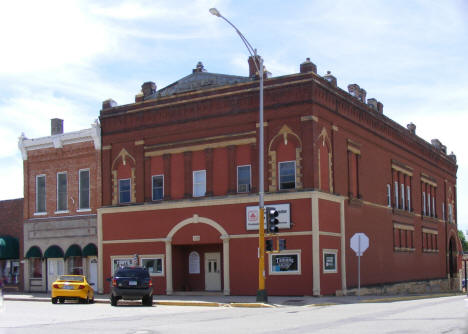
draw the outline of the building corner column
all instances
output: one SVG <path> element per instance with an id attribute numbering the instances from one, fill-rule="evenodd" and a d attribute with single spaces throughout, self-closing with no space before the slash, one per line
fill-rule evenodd
<path id="1" fill-rule="evenodd" d="M 166 294 L 168 295 L 172 295 L 173 293 L 173 288 L 172 267 L 172 240 L 168 238 L 165 242 L 166 267 Z"/>
<path id="2" fill-rule="evenodd" d="M 223 241 L 223 270 L 224 288 L 224 292 L 223 292 L 226 296 L 230 295 L 230 270 L 229 272 L 230 265 L 229 258 L 230 260 L 229 247 L 229 240 L 230 240 L 228 236 L 225 236 L 221 237 Z"/>
<path id="3" fill-rule="evenodd" d="M 311 198 L 312 214 L 312 256 L 313 278 L 313 296 L 320 296 L 320 272 L 320 246 L 319 239 L 320 241 L 319 228 L 319 207 L 318 203 L 319 199 L 316 193 L 314 193 Z"/>

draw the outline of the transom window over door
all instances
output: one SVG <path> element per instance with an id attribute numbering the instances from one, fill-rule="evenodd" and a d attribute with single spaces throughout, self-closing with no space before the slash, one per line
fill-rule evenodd
<path id="1" fill-rule="evenodd" d="M 285 162 L 280 162 L 279 165 L 279 188 L 280 190 L 285 189 L 294 189 L 296 186 L 296 172 L 295 161 L 289 161 Z"/>
<path id="2" fill-rule="evenodd" d="M 131 187 L 130 180 L 131 179 L 120 179 L 119 182 L 119 203 L 129 203 L 131 199 L 130 192 Z"/>
<path id="3" fill-rule="evenodd" d="M 198 171 L 193 171 L 193 197 L 200 197 L 205 196 L 206 190 L 206 170 L 200 170 Z"/>
<path id="4" fill-rule="evenodd" d="M 66 172 L 62 172 L 57 174 L 57 211 L 65 211 L 68 209 L 67 204 L 67 174 Z"/>

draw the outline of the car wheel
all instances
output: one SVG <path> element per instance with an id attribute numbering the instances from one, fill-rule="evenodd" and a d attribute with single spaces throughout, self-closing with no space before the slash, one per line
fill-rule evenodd
<path id="1" fill-rule="evenodd" d="M 52 304 L 57 304 L 57 298 L 55 297 L 51 299 Z"/>
<path id="2" fill-rule="evenodd" d="M 94 304 L 94 296 L 93 298 L 89 300 L 90 305 L 91 304 Z"/>
<path id="3" fill-rule="evenodd" d="M 153 296 L 151 295 L 149 296 L 144 296 L 142 299 L 142 304 L 146 306 L 152 306 L 153 302 Z"/>
<path id="4" fill-rule="evenodd" d="M 65 299 L 63 298 L 59 298 L 59 301 L 62 305 L 65 301 Z"/>
<path id="5" fill-rule="evenodd" d="M 117 298 L 115 296 L 111 295 L 110 299 L 111 305 L 112 306 L 117 306 Z"/>

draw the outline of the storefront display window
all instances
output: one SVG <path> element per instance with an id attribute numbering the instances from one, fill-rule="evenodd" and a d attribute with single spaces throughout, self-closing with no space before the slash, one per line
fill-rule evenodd
<path id="1" fill-rule="evenodd" d="M 81 275 L 83 274 L 83 270 L 82 257 L 78 257 L 72 256 L 67 259 L 68 265 L 68 274 L 77 275 Z"/>
<path id="2" fill-rule="evenodd" d="M 269 261 L 270 265 L 270 275 L 282 275 L 301 274 L 301 257 L 300 251 L 290 251 L 286 252 L 276 253 L 271 253 Z"/>
<path id="3" fill-rule="evenodd" d="M 42 278 L 42 262 L 41 258 L 31 258 L 29 259 L 30 263 L 30 267 L 29 265 L 30 270 L 30 274 L 29 272 L 31 278 Z"/>
<path id="4" fill-rule="evenodd" d="M 337 273 L 337 250 L 323 250 L 323 272 L 326 273 Z"/>
<path id="5" fill-rule="evenodd" d="M 151 276 L 162 276 L 164 275 L 163 264 L 163 256 L 161 255 L 156 255 L 152 256 L 150 255 L 148 256 L 141 256 L 140 258 L 140 262 L 141 266 L 146 267 L 148 270 Z"/>
<path id="6" fill-rule="evenodd" d="M 113 257 L 111 258 L 112 262 L 112 274 L 111 272 L 112 276 L 118 268 L 121 267 L 125 267 L 132 266 L 133 264 L 133 257 L 129 256 L 127 257 Z"/>

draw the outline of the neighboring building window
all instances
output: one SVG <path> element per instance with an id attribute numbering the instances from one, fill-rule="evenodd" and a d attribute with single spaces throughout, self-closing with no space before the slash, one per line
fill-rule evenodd
<path id="1" fill-rule="evenodd" d="M 147 268 L 151 276 L 164 276 L 163 256 L 161 255 L 156 255 L 152 256 L 148 255 L 149 256 L 141 256 L 140 259 L 140 265 Z"/>
<path id="2" fill-rule="evenodd" d="M 29 277 L 32 278 L 42 278 L 42 259 L 38 257 L 36 258 L 30 258 L 29 261 Z"/>
<path id="3" fill-rule="evenodd" d="M 406 206 L 405 197 L 405 188 L 404 184 L 400 184 L 401 188 L 401 199 L 402 205 L 401 209 L 404 210 L 405 210 L 405 204 Z"/>
<path id="4" fill-rule="evenodd" d="M 285 189 L 294 189 L 296 185 L 296 174 L 295 161 L 290 161 L 286 162 L 280 162 L 279 165 L 279 188 L 280 190 Z"/>
<path id="5" fill-rule="evenodd" d="M 270 267 L 270 275 L 301 275 L 301 255 L 300 251 L 283 251 L 280 253 L 269 253 L 270 259 L 269 258 Z"/>
<path id="6" fill-rule="evenodd" d="M 205 196 L 206 190 L 206 170 L 200 170 L 198 171 L 193 171 L 193 197 L 200 197 Z"/>
<path id="7" fill-rule="evenodd" d="M 68 208 L 67 203 L 68 205 L 67 192 L 67 173 L 65 172 L 59 172 L 61 173 L 57 173 L 57 211 L 66 211 Z"/>
<path id="8" fill-rule="evenodd" d="M 119 182 L 119 203 L 129 203 L 131 200 L 131 196 L 130 192 L 131 188 L 131 180 L 129 179 L 120 179 Z"/>
<path id="9" fill-rule="evenodd" d="M 326 273 L 336 273 L 338 272 L 337 261 L 337 255 L 338 251 L 336 250 L 332 250 L 324 249 L 323 252 L 323 272 Z"/>
<path id="10" fill-rule="evenodd" d="M 82 257 L 72 256 L 71 256 L 67 259 L 68 273 L 68 274 L 77 275 L 83 275 L 83 264 Z"/>
<path id="11" fill-rule="evenodd" d="M 134 263 L 134 261 L 133 257 L 127 256 L 125 257 L 111 257 L 111 265 L 112 263 L 111 271 L 112 269 L 111 275 L 115 275 L 113 274 L 121 267 L 127 267 L 136 265 L 136 263 Z"/>
<path id="12" fill-rule="evenodd" d="M 238 166 L 237 169 L 237 181 L 238 179 L 237 188 L 237 192 L 241 193 L 250 192 L 251 184 L 251 168 L 250 164 L 245 166 Z"/>
<path id="13" fill-rule="evenodd" d="M 40 175 L 36 176 L 36 211 L 37 213 L 41 213 L 46 212 L 46 179 L 45 175 Z"/>
<path id="14" fill-rule="evenodd" d="M 394 186 L 395 202 L 395 207 L 398 208 L 399 208 L 399 195 L 398 182 L 396 181 L 394 182 L 395 188 Z"/>
<path id="15" fill-rule="evenodd" d="M 79 209 L 89 209 L 90 207 L 90 174 L 89 170 L 80 170 L 79 173 Z"/>
<path id="16" fill-rule="evenodd" d="M 154 175 L 156 176 L 152 176 L 152 200 L 155 201 L 159 200 L 163 200 L 164 192 L 163 188 L 164 184 L 164 176 L 162 175 Z"/>
<path id="17" fill-rule="evenodd" d="M 414 244 L 414 227 L 409 225 L 400 224 L 396 223 L 398 224 L 394 224 L 394 251 L 415 251 Z"/>
<path id="18" fill-rule="evenodd" d="M 410 213 L 412 211 L 411 208 L 411 188 L 408 184 L 407 187 L 407 209 Z"/>
<path id="19" fill-rule="evenodd" d="M 424 192 L 422 192 L 422 213 L 424 217 L 426 214 L 426 193 Z"/>
<path id="20" fill-rule="evenodd" d="M 438 252 L 438 232 L 434 230 L 423 228 L 422 231 L 422 247 L 424 252 Z"/>
<path id="21" fill-rule="evenodd" d="M 442 203 L 442 219 L 445 220 L 446 220 L 445 209 L 445 203 Z"/>
<path id="22" fill-rule="evenodd" d="M 391 207 L 391 185 L 389 184 L 387 184 L 387 206 L 390 207 Z"/>

